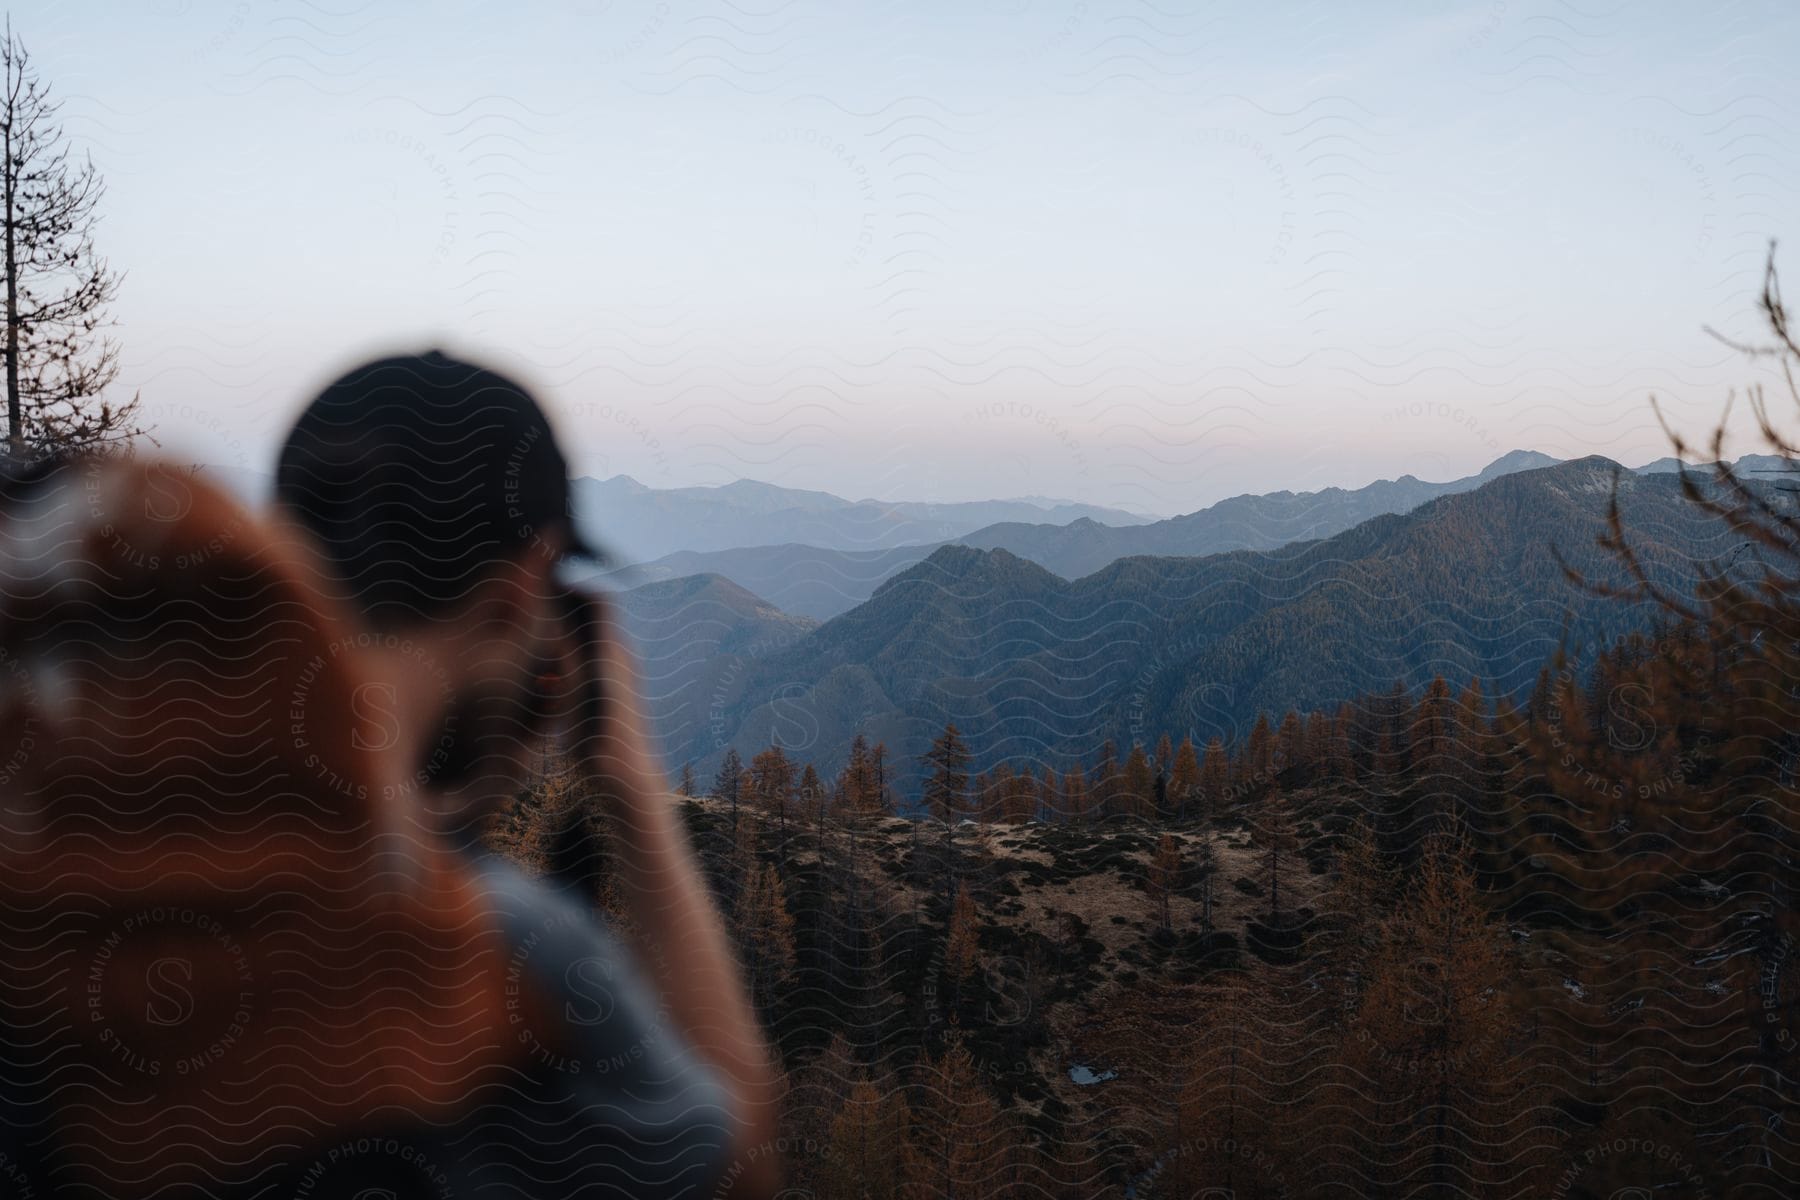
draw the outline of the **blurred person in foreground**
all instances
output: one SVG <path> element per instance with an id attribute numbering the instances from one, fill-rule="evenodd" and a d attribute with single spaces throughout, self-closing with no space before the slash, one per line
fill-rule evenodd
<path id="1" fill-rule="evenodd" d="M 750 1195 L 774 1190 L 774 1079 L 767 1047 L 638 710 L 635 670 L 601 600 L 568 586 L 569 560 L 597 558 L 571 520 L 568 466 L 542 408 L 519 384 L 495 372 L 433 352 L 369 362 L 331 383 L 302 412 L 280 452 L 276 482 L 277 507 L 310 534 L 331 575 L 324 581 L 366 627 L 365 648 L 383 685 L 365 695 L 414 767 L 415 812 L 476 865 L 496 893 L 513 956 L 526 973 L 566 996 L 565 1022 L 580 1034 L 581 1053 L 536 1052 L 545 1104 L 518 1116 L 496 1107 L 482 1136 L 535 1140 L 544 1163 L 579 1162 L 581 1143 L 634 1116 L 634 1105 L 714 1079 L 724 1087 L 732 1126 L 713 1186 Z M 498 807 L 517 796 L 558 737 L 597 791 L 614 835 L 615 892 L 626 908 L 630 953 L 625 953 L 579 898 L 573 900 L 481 850 L 481 835 Z M 658 1015 L 648 1030 L 631 1018 L 645 1009 Z M 629 1195 L 649 1195 L 641 1183 L 618 1182 Z M 520 1041 L 536 1048 L 539 1032 L 521 1028 Z M 705 1069 L 696 1072 L 683 1054 L 689 1048 Z"/>
<path id="2" fill-rule="evenodd" d="M 701 1079 L 677 1092 L 649 1081 L 641 1098 L 577 1151 L 553 1146 L 521 1179 L 519 1138 L 481 1140 L 481 1106 L 500 1096 L 507 1111 L 554 1110 L 555 1086 L 541 1077 L 540 1054 L 576 1055 L 585 1031 L 569 1026 L 561 987 L 521 970 L 506 919 L 513 886 L 489 876 L 420 825 L 407 792 L 414 765 L 364 698 L 384 686 L 350 616 L 315 585 L 322 572 L 301 539 L 174 466 L 115 459 L 6 469 L 0 481 L 0 1141 L 0 1193 L 10 1196 L 394 1197 L 573 1195 L 601 1174 L 630 1194 L 672 1194 L 718 1175 L 730 1125 L 723 1091 Z M 674 1081 L 701 1074 L 678 1043 L 656 1036 L 654 1011 L 620 992 L 618 1022 L 637 1026 Z"/>

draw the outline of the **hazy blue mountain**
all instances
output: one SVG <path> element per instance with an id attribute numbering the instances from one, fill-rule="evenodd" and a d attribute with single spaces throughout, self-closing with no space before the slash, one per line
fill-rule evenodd
<path id="1" fill-rule="evenodd" d="M 752 661 L 794 644 L 816 626 L 816 622 L 787 614 L 728 580 L 716 575 L 699 575 L 644 585 L 612 596 L 624 629 L 639 656 L 642 699 L 652 727 L 668 743 L 692 747 L 704 744 L 711 735 L 713 706 L 730 690 L 730 682 Z"/>
<path id="2" fill-rule="evenodd" d="M 651 488 L 625 475 L 603 480 L 584 477 L 574 481 L 574 502 L 578 518 L 624 563 L 641 563 L 682 551 L 712 552 L 752 546 L 798 543 L 836 550 L 864 551 L 951 539 L 998 521 L 1063 522 L 1086 518 L 1112 525 L 1136 524 L 1146 519 L 1122 510 L 1061 501 L 1003 500 L 951 503 L 849 500 L 824 492 L 799 490 L 746 480 L 717 487 Z"/>
<path id="3" fill-rule="evenodd" d="M 928 557 L 941 542 L 874 550 L 832 550 L 801 544 L 762 546 L 705 553 L 686 551 L 669 555 L 650 563 L 613 572 L 606 577 L 613 586 L 626 587 L 669 580 L 696 574 L 709 574 L 727 578 L 786 612 L 821 620 L 843 613 L 868 598 L 882 581 Z"/>
<path id="4" fill-rule="evenodd" d="M 926 558 L 937 546 L 950 542 L 986 549 L 1005 549 L 1070 580 L 1086 575 L 1120 558 L 1136 555 L 1200 556 L 1238 549 L 1269 549 L 1294 541 L 1329 536 L 1377 515 L 1408 511 L 1438 496 L 1467 491 L 1504 475 L 1555 463 L 1548 455 L 1514 450 L 1477 474 L 1444 483 L 1424 482 L 1410 475 L 1353 489 L 1331 488 L 1309 493 L 1282 492 L 1234 497 L 1188 515 L 1132 526 L 1109 525 L 1085 517 L 1062 524 L 1009 521 L 934 542 L 875 553 L 842 553 L 817 544 L 773 544 L 715 554 L 691 553 L 671 555 L 640 567 L 626 579 L 657 579 L 698 572 L 719 573 L 792 612 L 828 620 L 868 598 L 884 580 Z"/>
<path id="5" fill-rule="evenodd" d="M 1735 472 L 1748 477 L 1765 479 L 1774 474 L 1783 473 L 1787 470 L 1783 459 L 1776 455 L 1766 454 L 1747 454 L 1735 460 L 1732 464 Z M 1672 456 L 1664 456 L 1634 469 L 1640 474 L 1676 474 L 1684 463 Z M 1715 463 L 1685 463 L 1688 473 L 1696 473 L 1703 477 L 1710 477 L 1715 469 Z"/>
<path id="6" fill-rule="evenodd" d="M 1405 514 L 1385 514 L 1329 538 L 1202 557 L 1128 557 L 1072 582 L 1005 550 L 946 545 L 877 588 L 869 601 L 737 671 L 708 702 L 704 736 L 667 736 L 671 761 L 712 762 L 726 743 L 748 753 L 775 740 L 826 768 L 840 761 L 855 731 L 878 731 L 902 765 L 912 763 L 947 718 L 963 728 L 984 762 L 1091 760 L 1102 738 L 1150 743 L 1161 734 L 1236 737 L 1260 709 L 1327 707 L 1402 681 L 1416 688 L 1438 672 L 1459 682 L 1478 675 L 1494 690 L 1516 694 L 1529 687 L 1562 636 L 1584 646 L 1648 622 L 1648 610 L 1594 597 L 1569 585 L 1551 552 L 1552 539 L 1572 563 L 1598 576 L 1618 578 L 1614 563 L 1597 545 L 1617 473 L 1623 512 L 1657 575 L 1680 586 L 1697 559 L 1723 557 L 1733 543 L 1727 531 L 1682 499 L 1677 478 L 1667 475 L 1636 476 L 1603 459 L 1591 458 L 1502 476 L 1471 492 L 1448 494 Z M 704 723 L 689 713 L 674 728 L 693 731 Z"/>

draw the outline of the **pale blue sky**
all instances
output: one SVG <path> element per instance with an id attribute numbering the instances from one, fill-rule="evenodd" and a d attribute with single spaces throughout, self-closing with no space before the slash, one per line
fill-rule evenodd
<path id="1" fill-rule="evenodd" d="M 1701 334 L 1702 323 L 1745 333 L 1768 237 L 1799 238 L 1800 5 L 1739 2 L 1100 3 L 597 2 L 561 4 L 155 0 L 144 5 L 26 4 L 12 18 L 111 185 L 100 244 L 129 275 L 117 306 L 125 369 L 170 448 L 234 465 L 261 466 L 307 389 L 365 353 L 439 341 L 510 364 L 552 400 L 580 469 L 668 486 L 750 477 L 860 496 L 954 499 L 1039 492 L 1169 514 L 1240 492 L 1464 474 L 1515 447 L 1643 461 L 1665 452 L 1646 402 L 1653 390 L 1696 432 L 1754 370 Z"/>

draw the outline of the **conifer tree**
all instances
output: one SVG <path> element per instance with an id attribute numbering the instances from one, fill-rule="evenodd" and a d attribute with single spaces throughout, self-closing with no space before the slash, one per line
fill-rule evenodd
<path id="1" fill-rule="evenodd" d="M 1089 774 L 1087 784 L 1089 796 L 1088 812 L 1102 820 L 1117 813 L 1118 797 L 1123 780 L 1123 769 L 1118 760 L 1116 747 L 1112 739 L 1107 739 L 1102 746 L 1099 760 Z"/>
<path id="2" fill-rule="evenodd" d="M 103 334 L 121 278 L 95 250 L 94 235 L 105 187 L 90 158 L 72 162 L 69 142 L 59 118 L 61 106 L 34 68 L 29 54 L 9 23 L 0 42 L 0 238 L 4 248 L 4 331 L 0 341 L 9 423 L 5 456 L 17 459 L 114 450 L 139 434 L 137 396 L 121 404 L 99 399 L 118 375 L 118 346 Z"/>
<path id="3" fill-rule="evenodd" d="M 1161 837 L 1151 861 L 1147 878 L 1148 890 L 1153 916 L 1162 930 L 1169 931 L 1172 926 L 1171 898 L 1182 886 L 1183 864 L 1180 844 L 1172 834 L 1165 832 Z"/>
<path id="4" fill-rule="evenodd" d="M 752 758 L 749 772 L 751 793 L 760 809 L 777 820 L 779 835 L 778 852 L 785 863 L 788 846 L 787 830 L 788 818 L 795 805 L 796 782 L 794 766 L 780 745 L 772 745 Z"/>
<path id="5" fill-rule="evenodd" d="M 1200 773 L 1199 760 L 1191 739 L 1184 737 L 1174 756 L 1169 778 L 1169 793 L 1176 820 L 1182 820 L 1190 816 L 1197 802 Z"/>
<path id="6" fill-rule="evenodd" d="M 786 905 L 785 889 L 774 867 L 759 863 L 750 868 L 736 911 L 735 930 L 753 1000 L 765 1014 L 771 1009 L 777 988 L 793 974 L 796 964 L 794 940 L 794 920 Z"/>
<path id="7" fill-rule="evenodd" d="M 1199 781 L 1197 786 L 1198 802 L 1198 815 L 1209 820 L 1223 813 L 1229 789 L 1230 767 L 1222 739 L 1215 736 L 1208 743 L 1200 769 Z"/>
<path id="8" fill-rule="evenodd" d="M 1516 964 L 1503 932 L 1485 911 L 1459 846 L 1438 838 L 1421 861 L 1420 874 L 1401 906 L 1384 923 L 1347 1045 L 1370 1093 L 1369 1127 L 1362 1144 L 1378 1169 L 1411 1168 L 1419 1194 L 1474 1190 L 1501 1195 L 1540 1195 L 1557 1137 L 1542 1111 L 1544 1076 L 1528 1052 L 1531 1042 L 1520 1007 Z"/>
<path id="9" fill-rule="evenodd" d="M 738 809 L 744 786 L 745 769 L 741 758 L 735 748 L 727 748 L 714 779 L 712 795 L 729 804 L 733 829 L 738 825 Z"/>
<path id="10" fill-rule="evenodd" d="M 1214 927 L 1213 917 L 1218 861 L 1215 830 L 1209 823 L 1202 833 L 1195 857 L 1194 873 L 1200 892 L 1201 926 L 1210 932 Z"/>
<path id="11" fill-rule="evenodd" d="M 1328 772 L 1335 778 L 1343 780 L 1353 780 L 1357 774 L 1353 750 L 1352 731 L 1354 724 L 1354 713 L 1351 705 L 1344 703 L 1330 721 L 1327 749 L 1324 755 Z"/>
<path id="12" fill-rule="evenodd" d="M 1141 745 L 1134 744 L 1127 757 L 1119 789 L 1115 796 L 1112 814 L 1144 820 L 1153 814 L 1154 776 L 1150 762 Z"/>
<path id="13" fill-rule="evenodd" d="M 1303 771 L 1307 765 L 1307 757 L 1305 747 L 1304 726 L 1298 713 L 1290 709 L 1282 719 L 1276 737 L 1275 769 L 1292 777 Z"/>
<path id="14" fill-rule="evenodd" d="M 1293 816 L 1286 799 L 1278 785 L 1271 785 L 1256 806 L 1256 837 L 1260 846 L 1268 884 L 1271 915 L 1279 916 L 1280 911 L 1280 883 L 1286 866 L 1283 855 L 1292 852 L 1297 845 Z"/>
<path id="15" fill-rule="evenodd" d="M 1262 786 L 1272 780 L 1275 749 L 1275 740 L 1267 712 L 1259 712 L 1246 742 L 1244 753 L 1239 763 L 1237 784 L 1246 796 L 1255 796 Z"/>
<path id="16" fill-rule="evenodd" d="M 953 823 L 966 810 L 969 781 L 968 769 L 971 756 L 954 723 L 949 723 L 922 759 L 928 771 L 924 786 L 924 801 L 926 809 L 933 817 L 948 824 Z"/>
<path id="17" fill-rule="evenodd" d="M 1092 806 L 1092 798 L 1087 785 L 1086 770 L 1078 759 L 1062 776 L 1060 788 L 1060 814 L 1064 820 L 1074 823 L 1088 820 Z"/>
<path id="18" fill-rule="evenodd" d="M 977 1197 L 1005 1195 L 1016 1180 L 1017 1146 L 1014 1130 L 983 1083 L 973 1057 L 960 1035 L 952 1035 L 944 1054 L 921 1072 L 915 1129 L 918 1147 L 908 1179 L 909 1195 L 921 1197 Z"/>
<path id="19" fill-rule="evenodd" d="M 952 986 L 953 1004 L 959 1006 L 966 995 L 966 989 L 979 964 L 979 916 L 973 896 L 966 881 L 959 885 L 946 934 L 945 951 L 945 969 Z"/>
<path id="20" fill-rule="evenodd" d="M 892 1083 L 882 1086 L 860 1076 L 854 1080 L 841 1108 L 831 1122 L 824 1155 L 811 1192 L 820 1200 L 902 1200 L 904 1181 L 915 1154 L 909 1138 L 914 1122 L 901 1089 Z"/>

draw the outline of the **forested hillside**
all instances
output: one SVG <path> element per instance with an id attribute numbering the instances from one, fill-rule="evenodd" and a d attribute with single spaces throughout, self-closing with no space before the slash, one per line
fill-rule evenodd
<path id="1" fill-rule="evenodd" d="M 960 1195 L 1054 1197 L 1456 1196 L 1478 1198 L 1783 1196 L 1798 1153 L 1796 1096 L 1781 1089 L 1800 1009 L 1790 941 L 1791 817 L 1766 803 L 1792 787 L 1792 734 L 1754 735 L 1770 699 L 1743 687 L 1779 663 L 1722 652 L 1720 624 L 1684 622 L 1615 643 L 1586 680 L 1552 662 L 1522 706 L 1437 678 L 1421 689 L 1258 721 L 1239 745 L 1164 742 L 1094 763 L 1021 761 L 976 773 L 953 727 L 934 740 L 916 793 L 893 786 L 890 749 L 862 738 L 835 776 L 774 746 L 727 764 L 683 807 L 787 1076 L 780 1152 L 794 1186 L 823 1200 Z M 508 813 L 492 837 L 496 846 L 629 922 L 610 887 L 606 811 L 569 774 L 557 773 Z"/>
<path id="2" fill-rule="evenodd" d="M 1515 450 L 1475 475 L 1442 483 L 1421 481 L 1409 475 L 1352 489 L 1333 487 L 1314 492 L 1287 491 L 1232 497 L 1195 512 L 1155 522 L 1125 522 L 1102 513 L 1059 522 L 1037 518 L 1000 521 L 947 538 L 947 542 L 984 549 L 1005 549 L 1073 581 L 1127 556 L 1201 556 L 1241 549 L 1267 550 L 1295 541 L 1328 537 L 1378 515 L 1407 512 L 1432 499 L 1469 490 L 1507 474 L 1555 463 L 1548 455 Z M 866 536 L 845 546 L 837 540 L 795 537 L 792 523 L 770 522 L 752 545 L 723 550 L 683 549 L 648 563 L 636 563 L 615 573 L 622 586 L 698 573 L 719 573 L 789 612 L 824 619 L 840 615 L 870 597 L 883 581 L 928 557 L 945 542 L 928 540 L 921 531 L 911 545 Z"/>
<path id="3" fill-rule="evenodd" d="M 1160 736 L 1239 739 L 1260 710 L 1327 707 L 1396 685 L 1416 689 L 1434 676 L 1482 680 L 1493 694 L 1519 697 L 1552 651 L 1565 641 L 1577 655 L 1648 620 L 1644 607 L 1607 602 L 1570 585 L 1556 556 L 1602 577 L 1619 569 L 1598 545 L 1615 492 L 1624 518 L 1644 541 L 1651 571 L 1680 588 L 1735 545 L 1723 524 L 1685 501 L 1675 475 L 1638 476 L 1594 458 L 1501 477 L 1473 492 L 1441 498 L 1407 514 L 1380 517 L 1330 539 L 1203 558 L 1133 558 L 1072 583 L 1006 552 L 950 546 L 882 586 L 869 602 L 785 646 L 740 662 L 706 704 L 706 720 L 690 712 L 671 721 L 664 745 L 672 761 L 710 772 L 728 745 L 746 754 L 777 740 L 834 770 L 845 761 L 854 734 L 878 729 L 906 773 L 946 721 L 961 727 L 980 765 L 1006 760 L 1092 759 L 1104 742 L 1153 744 Z"/>

